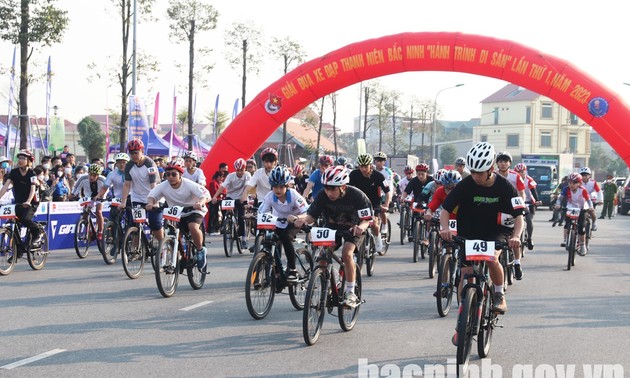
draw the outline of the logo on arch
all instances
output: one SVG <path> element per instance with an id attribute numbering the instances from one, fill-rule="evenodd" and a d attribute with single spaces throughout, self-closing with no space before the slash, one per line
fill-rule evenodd
<path id="1" fill-rule="evenodd" d="M 265 103 L 265 110 L 270 114 L 274 114 L 276 113 L 281 109 L 282 105 L 282 97 L 278 96 L 274 94 L 270 94 L 268 99 Z"/>

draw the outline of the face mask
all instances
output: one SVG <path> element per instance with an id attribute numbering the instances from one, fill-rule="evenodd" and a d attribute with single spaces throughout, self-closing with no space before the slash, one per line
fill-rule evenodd
<path id="1" fill-rule="evenodd" d="M 72 170 L 72 168 L 64 168 L 64 173 L 67 174 L 71 174 Z"/>
<path id="2" fill-rule="evenodd" d="M 110 170 L 113 169 L 114 165 L 114 163 L 108 163 L 108 165 L 107 165 Z"/>
<path id="3" fill-rule="evenodd" d="M 43 163 L 43 167 L 47 169 L 45 170 L 49 170 L 51 167 L 52 166 L 48 163 L 45 163 L 44 165 Z"/>
<path id="4" fill-rule="evenodd" d="M 6 162 L 2 162 L 0 165 L 0 168 L 5 169 L 7 169 L 9 166 L 10 165 Z"/>
<path id="5" fill-rule="evenodd" d="M 41 181 L 43 181 L 44 180 L 44 176 L 43 175 L 40 175 L 36 177 Z"/>
<path id="6" fill-rule="evenodd" d="M 58 171 L 57 173 L 57 177 L 62 177 L 64 173 L 63 171 Z"/>

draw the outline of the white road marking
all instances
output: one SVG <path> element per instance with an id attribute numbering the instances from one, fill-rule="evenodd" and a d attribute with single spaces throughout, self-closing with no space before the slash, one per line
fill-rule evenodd
<path id="1" fill-rule="evenodd" d="M 9 370 L 33 362 L 49 357 L 62 352 L 67 351 L 64 349 L 56 349 L 28 358 L 9 364 L 0 367 L 0 369 L 5 369 Z"/>
<path id="2" fill-rule="evenodd" d="M 179 309 L 182 311 L 189 311 L 197 308 L 203 306 L 213 303 L 213 301 L 205 301 L 183 308 Z"/>

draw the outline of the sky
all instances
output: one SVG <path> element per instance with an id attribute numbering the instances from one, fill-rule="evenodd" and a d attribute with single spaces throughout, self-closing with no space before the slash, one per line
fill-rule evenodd
<path id="1" fill-rule="evenodd" d="M 630 27 L 622 1 L 534 0 L 521 2 L 448 0 L 440 1 L 339 1 L 321 0 L 314 2 L 277 0 L 271 3 L 251 0 L 220 0 L 210 2 L 219 12 L 217 29 L 201 34 L 199 44 L 212 48 L 209 60 L 215 67 L 207 76 L 208 88 L 197 88 L 197 121 L 205 122 L 219 94 L 219 109 L 231 115 L 234 102 L 241 94 L 241 75 L 229 67 L 224 57 L 224 32 L 235 22 L 247 22 L 260 29 L 268 44 L 272 37 L 283 38 L 287 35 L 302 45 L 308 61 L 352 43 L 402 32 L 449 31 L 483 35 L 513 41 L 568 61 L 600 82 L 630 103 L 630 78 L 630 51 L 629 46 Z M 53 80 L 51 105 L 59 106 L 59 114 L 76 123 L 89 114 L 103 114 L 107 108 L 119 109 L 119 85 L 103 79 L 87 81 L 96 71 L 87 69 L 90 63 L 95 62 L 101 74 L 118 59 L 121 49 L 118 15 L 110 0 L 57 0 L 57 6 L 68 11 L 70 22 L 62 43 L 40 49 L 31 58 L 30 72 L 45 75 L 48 56 L 52 59 Z M 443 120 L 466 120 L 480 116 L 482 100 L 504 86 L 507 82 L 481 76 L 452 72 L 411 72 L 377 78 L 382 88 L 400 91 L 403 98 L 433 101 L 439 90 L 459 84 L 465 85 L 440 93 L 438 103 Z M 170 42 L 166 14 L 167 0 L 157 0 L 154 14 L 158 21 L 138 23 L 137 48 L 155 56 L 160 62 L 159 80 L 150 87 L 139 78 L 137 94 L 145 99 L 149 113 L 153 112 L 155 96 L 160 91 L 159 123 L 170 123 L 173 111 L 172 98 L 174 87 L 177 95 L 178 111 L 184 109 L 187 102 L 186 73 L 175 69 L 177 62 L 187 68 L 187 45 Z M 354 117 L 359 115 L 359 84 L 338 91 L 337 126 L 346 131 L 351 129 Z M 247 100 L 251 100 L 269 85 L 282 77 L 282 63 L 267 55 L 259 75 L 248 75 Z M 29 86 L 29 107 L 31 114 L 44 117 L 46 113 L 46 90 L 44 80 Z M 0 114 L 6 114 L 9 77 L 5 72 L 0 78 Z M 0 67 L 5 70 L 11 63 L 13 47 L 3 40 L 0 44 Z M 325 111 L 324 121 L 332 122 L 330 110 Z"/>

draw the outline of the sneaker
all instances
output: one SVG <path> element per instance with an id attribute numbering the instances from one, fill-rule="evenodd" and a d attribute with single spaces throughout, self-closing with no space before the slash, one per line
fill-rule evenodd
<path id="1" fill-rule="evenodd" d="M 597 231 L 597 226 L 594 222 L 592 225 L 592 231 Z"/>
<path id="2" fill-rule="evenodd" d="M 207 248 L 203 247 L 197 251 L 196 258 L 196 263 L 199 270 L 202 271 L 204 270 L 207 264 L 206 252 L 208 251 L 205 249 Z"/>
<path id="3" fill-rule="evenodd" d="M 217 236 L 221 235 L 220 232 L 216 231 L 218 232 L 212 232 L 211 231 L 210 236 Z"/>
<path id="4" fill-rule="evenodd" d="M 578 249 L 577 251 L 580 256 L 585 256 L 587 252 L 586 247 L 583 243 Z"/>
<path id="5" fill-rule="evenodd" d="M 526 244 L 527 244 L 528 251 L 529 249 L 530 251 L 534 249 L 534 246 L 531 240 L 532 239 L 528 239 Z"/>
<path id="6" fill-rule="evenodd" d="M 492 311 L 501 314 L 505 314 L 503 313 L 507 312 L 507 307 L 505 297 L 503 293 L 499 292 L 495 292 L 494 295 L 494 302 L 493 306 Z"/>
<path id="7" fill-rule="evenodd" d="M 103 237 L 103 233 L 102 232 L 98 232 L 97 235 L 97 239 L 98 241 L 102 241 Z"/>
<path id="8" fill-rule="evenodd" d="M 293 269 L 291 269 L 287 271 L 287 274 L 286 279 L 287 283 L 294 283 L 298 281 L 298 275 L 297 270 Z"/>
<path id="9" fill-rule="evenodd" d="M 244 250 L 248 249 L 248 245 L 246 240 L 241 240 L 241 249 Z"/>
<path id="10" fill-rule="evenodd" d="M 454 346 L 457 346 L 458 334 L 456 330 L 454 334 L 452 337 L 451 341 Z"/>
<path id="11" fill-rule="evenodd" d="M 566 240 L 565 240 L 561 243 L 561 247 L 566 247 Z"/>
<path id="12" fill-rule="evenodd" d="M 408 242 L 412 242 L 413 240 L 413 236 L 409 236 L 408 238 Z"/>
<path id="13" fill-rule="evenodd" d="M 375 237 L 374 240 L 375 250 L 377 253 L 381 253 L 383 250 L 383 246 L 382 239 L 379 237 Z"/>
<path id="14" fill-rule="evenodd" d="M 515 264 L 514 267 L 514 273 L 516 280 L 521 280 L 523 276 L 523 274 L 521 264 Z"/>
<path id="15" fill-rule="evenodd" d="M 597 219 L 605 219 L 605 216 L 601 216 Z"/>
<path id="16" fill-rule="evenodd" d="M 358 297 L 352 292 L 346 292 L 344 295 L 344 299 L 342 303 L 343 305 L 351 308 L 355 308 L 358 304 Z"/>
<path id="17" fill-rule="evenodd" d="M 34 248 L 40 248 L 43 240 L 43 236 L 41 233 L 33 237 L 33 242 L 32 240 L 31 247 Z"/>

